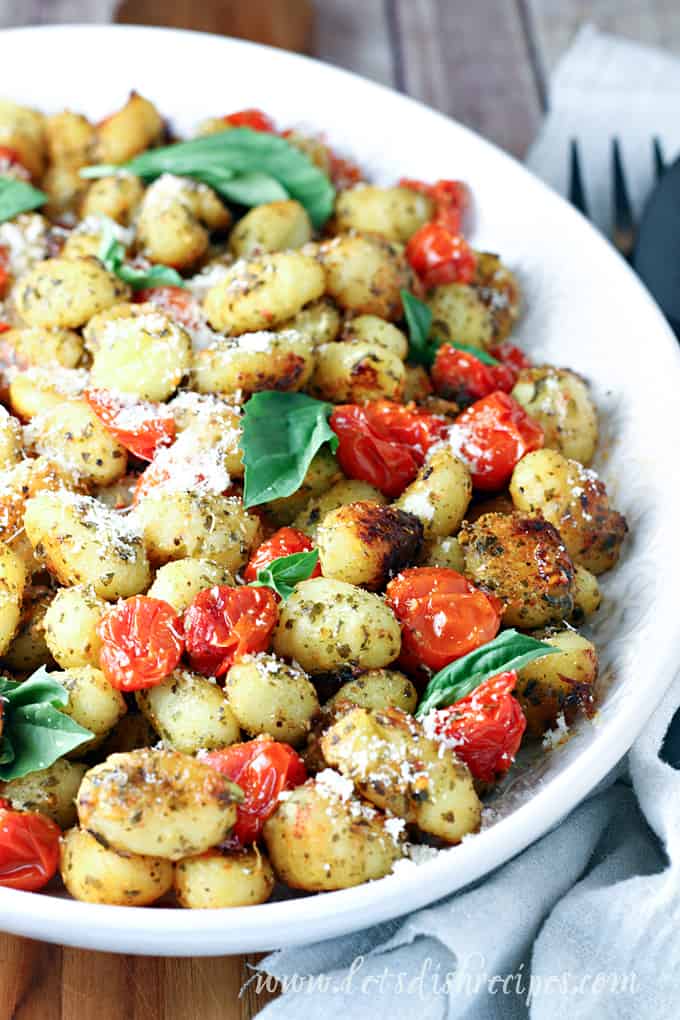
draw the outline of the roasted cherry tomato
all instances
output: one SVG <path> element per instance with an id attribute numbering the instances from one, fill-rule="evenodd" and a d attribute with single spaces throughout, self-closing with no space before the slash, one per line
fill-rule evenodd
<path id="1" fill-rule="evenodd" d="M 261 110 L 254 108 L 249 108 L 229 114 L 223 117 L 224 122 L 236 127 L 248 127 L 256 131 L 274 133 L 276 130 L 273 120 Z"/>
<path id="2" fill-rule="evenodd" d="M 244 579 L 248 582 L 256 581 L 258 572 L 269 566 L 274 559 L 312 550 L 314 546 L 308 536 L 299 530 L 289 527 L 282 527 L 258 547 L 251 558 L 244 572 Z M 318 562 L 311 577 L 321 576 L 321 571 Z"/>
<path id="3" fill-rule="evenodd" d="M 514 671 L 507 671 L 488 679 L 469 695 L 449 707 L 434 710 L 428 720 L 428 732 L 430 725 L 434 735 L 450 745 L 457 756 L 467 764 L 474 778 L 484 782 L 494 782 L 509 769 L 519 748 L 526 726 L 526 720 L 518 701 L 512 694 L 518 677 Z"/>
<path id="4" fill-rule="evenodd" d="M 332 183 L 337 190 L 347 190 L 363 180 L 363 173 L 359 166 L 353 162 L 349 160 L 339 156 L 329 149 L 328 151 L 330 166 L 329 170 Z"/>
<path id="5" fill-rule="evenodd" d="M 302 784 L 308 778 L 305 766 L 296 752 L 287 744 L 275 741 L 268 737 L 260 737 L 249 742 L 232 745 L 219 750 L 199 753 L 200 759 L 226 776 L 240 787 L 245 798 L 237 807 L 237 819 L 228 839 L 228 843 L 244 846 L 254 842 L 260 835 L 264 823 L 276 808 L 279 794 Z"/>
<path id="6" fill-rule="evenodd" d="M 399 181 L 399 185 L 425 194 L 431 199 L 435 206 L 432 221 L 446 228 L 453 234 L 461 234 L 463 226 L 463 215 L 469 204 L 469 191 L 466 185 L 460 181 L 443 179 L 439 180 L 433 185 L 414 179 L 403 178 Z"/>
<path id="7" fill-rule="evenodd" d="M 444 344 L 438 350 L 430 373 L 437 393 L 446 399 L 454 401 L 461 406 L 465 406 L 498 390 L 509 392 L 517 379 L 513 370 L 504 364 L 488 365 L 472 354 L 458 349 L 449 344 Z"/>
<path id="8" fill-rule="evenodd" d="M 2 321 L 0 321 L 0 334 L 8 331 L 12 328 L 10 324 L 6 322 Z"/>
<path id="9" fill-rule="evenodd" d="M 142 595 L 137 595 L 127 599 L 104 613 L 97 628 L 102 644 L 100 655 L 100 665 L 111 685 L 120 691 L 131 691 L 150 688 L 162 682 L 178 665 L 184 649 L 181 619 L 170 604 L 162 600 Z"/>
<path id="10" fill-rule="evenodd" d="M 184 626 L 187 652 L 193 669 L 201 674 L 218 677 L 225 674 L 234 662 L 245 655 L 266 650 L 278 618 L 277 602 L 274 592 L 266 587 L 245 587 L 215 586 L 198 593 L 184 614 Z"/>
<path id="11" fill-rule="evenodd" d="M 531 361 L 521 349 L 507 340 L 505 340 L 500 343 L 490 348 L 488 353 L 501 362 L 505 367 L 510 369 L 515 374 L 515 383 L 519 373 L 523 370 L 531 367 Z"/>
<path id="12" fill-rule="evenodd" d="M 509 480 L 516 465 L 523 456 L 532 451 L 542 448 L 544 439 L 542 427 L 529 416 L 521 405 L 506 393 L 497 391 L 479 400 L 466 409 L 455 421 L 450 431 L 450 438 L 455 451 L 470 466 L 474 487 L 486 491 L 493 491 L 502 488 Z"/>
<path id="13" fill-rule="evenodd" d="M 402 627 L 402 647 L 399 663 L 409 672 L 417 674 L 425 667 L 435 673 L 451 662 L 493 639 L 499 630 L 502 606 L 497 598 L 478 589 L 462 575 L 450 568 L 416 567 L 404 570 L 387 585 L 386 600 L 394 612 Z"/>
<path id="14" fill-rule="evenodd" d="M 195 297 L 187 290 L 181 287 L 168 285 L 159 287 L 139 289 L 134 296 L 134 302 L 139 303 L 150 303 L 161 309 L 182 326 L 195 327 L 200 323 L 200 307 Z"/>
<path id="15" fill-rule="evenodd" d="M 42 889 L 56 873 L 59 860 L 59 842 L 61 831 L 51 819 L 37 812 L 12 810 L 8 800 L 0 800 L 0 886 L 32 892 Z"/>
<path id="16" fill-rule="evenodd" d="M 30 173 L 23 163 L 20 155 L 17 150 L 7 146 L 0 145 L 0 175 L 7 175 L 22 180 L 29 181 L 31 177 Z"/>
<path id="17" fill-rule="evenodd" d="M 84 396 L 93 411 L 120 444 L 140 459 L 151 461 L 159 448 L 170 445 L 175 439 L 176 427 L 171 414 L 163 405 L 115 394 L 107 389 L 85 389 Z"/>
<path id="18" fill-rule="evenodd" d="M 10 281 L 9 260 L 9 249 L 4 245 L 0 245 L 0 299 L 5 296 Z"/>
<path id="19" fill-rule="evenodd" d="M 362 405 L 341 405 L 335 408 L 330 419 L 330 425 L 340 440 L 337 455 L 342 470 L 350 477 L 368 482 L 390 497 L 397 497 L 414 479 L 423 463 L 428 449 L 444 435 L 450 424 L 445 418 L 384 400 L 380 400 Z"/>
<path id="20" fill-rule="evenodd" d="M 474 279 L 476 264 L 475 254 L 461 234 L 452 233 L 446 226 L 436 222 L 429 222 L 417 230 L 411 237 L 406 247 L 406 257 L 425 287 L 429 288 L 453 282 L 469 283 Z"/>

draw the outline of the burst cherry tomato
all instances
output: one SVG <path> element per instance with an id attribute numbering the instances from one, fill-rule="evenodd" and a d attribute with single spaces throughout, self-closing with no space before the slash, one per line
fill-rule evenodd
<path id="1" fill-rule="evenodd" d="M 134 296 L 134 302 L 139 303 L 150 303 L 164 311 L 179 324 L 188 327 L 194 327 L 200 322 L 200 307 L 195 297 L 187 290 L 181 287 L 168 285 L 159 287 L 139 289 Z"/>
<path id="2" fill-rule="evenodd" d="M 105 389 L 87 389 L 84 393 L 85 398 L 93 411 L 120 444 L 140 459 L 151 461 L 159 448 L 170 445 L 174 440 L 176 432 L 175 422 L 168 410 L 162 405 L 133 398 L 129 399 Z"/>
<path id="3" fill-rule="evenodd" d="M 162 600 L 138 594 L 118 604 L 103 615 L 96 629 L 101 640 L 100 665 L 111 685 L 121 691 L 132 691 L 150 688 L 162 682 L 177 666 L 184 649 L 181 619 L 170 604 Z"/>
<path id="4" fill-rule="evenodd" d="M 198 593 L 184 614 L 184 626 L 187 652 L 193 669 L 202 674 L 217 677 L 225 674 L 233 663 L 245 655 L 266 650 L 278 616 L 277 600 L 273 591 L 266 587 L 245 587 L 215 586 Z"/>
<path id="5" fill-rule="evenodd" d="M 37 812 L 12 810 L 7 800 L 0 800 L 0 886 L 32 892 L 42 889 L 56 873 L 59 859 L 59 849 L 60 829 L 51 819 Z"/>
<path id="6" fill-rule="evenodd" d="M 200 759 L 226 776 L 240 787 L 244 794 L 244 799 L 237 807 L 237 819 L 229 838 L 230 842 L 243 846 L 254 842 L 260 835 L 264 823 L 276 808 L 279 794 L 302 784 L 307 778 L 307 772 L 301 759 L 290 746 L 267 737 L 260 737 L 249 742 L 232 745 L 216 751 L 200 753 Z"/>
<path id="7" fill-rule="evenodd" d="M 419 228 L 409 240 L 406 249 L 406 257 L 425 287 L 429 288 L 453 282 L 470 283 L 475 276 L 476 260 L 474 253 L 462 235 L 453 233 L 447 227 L 435 222 L 430 222 Z"/>
<path id="8" fill-rule="evenodd" d="M 386 600 L 400 622 L 402 630 L 402 648 L 399 662 L 407 671 L 418 674 L 423 666 L 435 672 L 495 637 L 500 626 L 501 604 L 495 596 L 482 592 L 459 573 L 451 569 L 432 567 L 417 567 L 404 570 L 387 585 Z"/>
<path id="9" fill-rule="evenodd" d="M 0 298 L 5 296 L 10 281 L 9 258 L 9 251 L 8 247 L 4 245 L 0 245 Z"/>
<path id="10" fill-rule="evenodd" d="M 498 390 L 509 392 L 517 379 L 513 370 L 504 364 L 487 365 L 474 355 L 456 348 L 449 344 L 444 344 L 438 350 L 430 373 L 437 393 L 446 399 L 454 401 L 462 406 L 466 406 L 472 402 Z"/>
<path id="11" fill-rule="evenodd" d="M 452 747 L 456 755 L 467 763 L 474 778 L 486 782 L 493 782 L 502 776 L 510 767 L 519 748 L 526 726 L 526 720 L 518 701 L 512 695 L 518 677 L 514 671 L 506 671 L 484 682 L 468 696 L 448 707 L 434 710 L 428 720 L 434 734 Z"/>
<path id="12" fill-rule="evenodd" d="M 444 227 L 454 234 L 460 234 L 462 230 L 464 213 L 469 204 L 469 192 L 467 186 L 461 181 L 442 179 L 431 185 L 421 181 L 404 178 L 399 181 L 400 186 L 423 193 L 431 199 L 435 206 L 435 210 L 431 221 Z"/>
<path id="13" fill-rule="evenodd" d="M 329 169 L 331 181 L 337 190 L 347 190 L 363 180 L 363 173 L 359 166 L 353 162 L 337 155 L 331 150 L 328 151 L 330 165 Z"/>
<path id="14" fill-rule="evenodd" d="M 23 163 L 20 155 L 17 150 L 10 147 L 0 145 L 0 175 L 8 175 L 26 181 L 30 180 L 30 173 Z"/>
<path id="15" fill-rule="evenodd" d="M 282 527 L 258 547 L 249 562 L 244 572 L 244 579 L 248 582 L 256 581 L 258 572 L 266 568 L 277 558 L 312 550 L 313 544 L 307 535 L 296 529 L 289 527 Z M 321 571 L 318 562 L 311 577 L 321 576 Z"/>
<path id="16" fill-rule="evenodd" d="M 513 372 L 515 376 L 515 381 L 520 372 L 525 369 L 531 367 L 531 361 L 521 349 L 507 340 L 505 340 L 489 349 L 490 354 Z"/>
<path id="17" fill-rule="evenodd" d="M 253 108 L 249 108 L 227 115 L 223 118 L 224 122 L 236 127 L 248 127 L 256 131 L 274 133 L 276 130 L 273 120 L 261 110 Z"/>
<path id="18" fill-rule="evenodd" d="M 473 484 L 479 489 L 486 491 L 498 490 L 508 482 L 516 465 L 525 454 L 542 448 L 544 439 L 542 428 L 526 412 L 522 406 L 509 395 L 499 391 L 480 399 L 464 411 L 456 420 L 450 431 L 451 441 L 456 451 L 470 466 Z"/>
<path id="19" fill-rule="evenodd" d="M 341 405 L 335 408 L 330 419 L 330 424 L 340 440 L 337 455 L 342 470 L 350 477 L 368 482 L 390 497 L 397 497 L 414 479 L 423 463 L 428 449 L 443 436 L 450 425 L 445 418 L 384 400 L 362 404 Z"/>
<path id="20" fill-rule="evenodd" d="M 6 322 L 2 321 L 0 321 L 0 334 L 8 331 L 12 328 L 10 324 Z"/>

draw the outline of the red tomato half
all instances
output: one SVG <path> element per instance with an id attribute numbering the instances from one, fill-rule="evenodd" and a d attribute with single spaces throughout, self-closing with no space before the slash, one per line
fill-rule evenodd
<path id="1" fill-rule="evenodd" d="M 215 586 L 198 593 L 184 614 L 184 627 L 187 652 L 193 669 L 204 675 L 218 677 L 225 674 L 233 663 L 245 655 L 267 650 L 278 616 L 277 600 L 274 592 L 266 587 L 245 587 Z"/>
<path id="2" fill-rule="evenodd" d="M 8 331 L 12 328 L 10 324 L 6 322 L 0 321 L 0 334 Z"/>
<path id="3" fill-rule="evenodd" d="M 30 173 L 23 163 L 20 155 L 17 150 L 7 146 L 0 145 L 0 175 L 8 175 L 14 178 L 29 181 L 31 177 Z"/>
<path id="4" fill-rule="evenodd" d="M 253 108 L 249 108 L 227 115 L 223 118 L 224 122 L 236 127 L 248 127 L 256 131 L 274 133 L 276 130 L 273 120 L 261 110 Z"/>
<path id="5" fill-rule="evenodd" d="M 308 536 L 299 530 L 289 527 L 282 527 L 256 549 L 243 574 L 245 582 L 257 581 L 258 572 L 266 568 L 277 558 L 304 552 L 311 551 L 314 547 Z M 311 577 L 321 576 L 321 570 L 318 562 Z"/>
<path id="6" fill-rule="evenodd" d="M 474 278 L 476 266 L 476 256 L 462 235 L 453 233 L 445 226 L 437 222 L 430 222 L 419 228 L 411 237 L 406 247 L 406 258 L 427 289 L 452 282 L 470 283 Z"/>
<path id="7" fill-rule="evenodd" d="M 386 600 L 400 622 L 402 630 L 402 647 L 399 662 L 407 671 L 418 674 L 424 666 L 435 672 L 495 637 L 500 627 L 501 605 L 498 599 L 479 590 L 462 575 L 452 569 L 432 567 L 416 567 L 404 570 L 387 585 Z"/>
<path id="8" fill-rule="evenodd" d="M 303 784 L 307 778 L 305 766 L 296 752 L 287 744 L 275 741 L 267 737 L 260 737 L 254 740 L 229 746 L 216 751 L 199 753 L 200 760 L 219 771 L 240 787 L 244 794 L 244 800 L 237 807 L 237 820 L 228 840 L 243 846 L 254 842 L 260 835 L 264 823 L 276 809 L 279 793 Z"/>
<path id="9" fill-rule="evenodd" d="M 455 450 L 469 465 L 474 486 L 487 492 L 501 489 L 509 480 L 516 465 L 527 453 L 542 448 L 544 439 L 542 427 L 529 416 L 521 405 L 506 393 L 497 391 L 479 400 L 466 409 L 455 421 L 450 431 L 451 440 Z"/>
<path id="10" fill-rule="evenodd" d="M 467 763 L 474 778 L 486 782 L 493 782 L 502 776 L 510 767 L 519 748 L 526 726 L 526 719 L 517 700 L 512 694 L 518 675 L 513 671 L 507 671 L 487 680 L 469 695 L 449 707 L 433 710 L 430 721 L 435 736 L 442 738 L 458 757 Z"/>
<path id="11" fill-rule="evenodd" d="M 181 620 L 171 605 L 162 600 L 138 594 L 118 604 L 104 614 L 96 629 L 101 640 L 100 665 L 111 685 L 120 691 L 131 691 L 150 688 L 162 682 L 178 664 L 184 649 Z"/>
<path id="12" fill-rule="evenodd" d="M 176 432 L 176 426 L 171 414 L 163 405 L 133 398 L 128 400 L 105 389 L 86 389 L 83 395 L 93 411 L 120 444 L 140 459 L 151 461 L 159 448 L 170 445 L 174 440 Z"/>
<path id="13" fill-rule="evenodd" d="M 521 349 L 507 340 L 505 340 L 489 349 L 489 354 L 501 362 L 505 367 L 510 369 L 515 374 L 515 381 L 521 371 L 531 367 L 531 361 Z"/>
<path id="14" fill-rule="evenodd" d="M 499 390 L 509 393 L 516 380 L 516 374 L 505 364 L 487 365 L 474 355 L 456 348 L 449 344 L 444 344 L 438 350 L 431 372 L 431 376 L 437 393 L 448 400 L 452 400 L 463 406 Z"/>
<path id="15" fill-rule="evenodd" d="M 463 215 L 469 204 L 469 192 L 467 186 L 461 181 L 443 179 L 439 180 L 433 185 L 417 180 L 402 178 L 399 182 L 400 186 L 423 193 L 431 199 L 436 207 L 431 221 L 444 227 L 454 234 L 461 234 L 463 225 Z"/>
<path id="16" fill-rule="evenodd" d="M 37 812 L 11 810 L 8 801 L 1 801 L 0 806 L 0 886 L 32 892 L 42 889 L 56 873 L 59 860 L 59 849 L 60 829 L 51 819 Z"/>
<path id="17" fill-rule="evenodd" d="M 164 311 L 179 324 L 190 328 L 198 326 L 200 319 L 200 307 L 195 297 L 187 290 L 181 287 L 169 285 L 151 288 L 144 288 L 137 291 L 134 296 L 135 303 L 150 303 Z"/>
<path id="18" fill-rule="evenodd" d="M 428 449 L 443 436 L 451 424 L 444 418 L 385 400 L 381 400 L 361 405 L 352 404 L 336 406 L 331 416 L 330 425 L 340 440 L 337 455 L 342 470 L 350 477 L 368 482 L 390 497 L 397 497 L 414 479 L 423 463 Z"/>

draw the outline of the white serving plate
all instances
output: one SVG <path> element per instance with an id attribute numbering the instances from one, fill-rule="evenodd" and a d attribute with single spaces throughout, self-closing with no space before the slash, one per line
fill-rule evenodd
<path id="1" fill-rule="evenodd" d="M 97 119 L 119 106 L 131 87 L 152 98 L 180 132 L 189 132 L 201 118 L 249 106 L 263 107 L 281 123 L 324 130 L 337 148 L 357 158 L 378 182 L 390 183 L 402 175 L 421 178 L 460 177 L 471 183 L 476 206 L 475 245 L 497 251 L 520 273 L 528 308 L 517 337 L 538 357 L 576 369 L 591 380 L 604 418 L 604 457 L 599 466 L 633 530 L 620 565 L 604 582 L 607 600 L 593 628 L 611 682 L 595 721 L 581 724 L 572 739 L 521 775 L 493 808 L 493 825 L 419 869 L 348 890 L 225 911 L 190 911 L 90 905 L 51 895 L 0 889 L 0 928 L 10 932 L 85 948 L 129 953 L 197 956 L 261 950 L 331 937 L 406 913 L 481 878 L 555 826 L 624 755 L 670 683 L 678 664 L 677 580 L 680 575 L 680 544 L 674 540 L 680 485 L 678 466 L 677 394 L 680 390 L 680 349 L 646 290 L 605 240 L 565 202 L 510 157 L 465 128 L 409 99 L 340 70 L 282 51 L 203 34 L 130 27 L 65 27 L 1 31 L 2 95 L 48 110 L 70 107 Z"/>

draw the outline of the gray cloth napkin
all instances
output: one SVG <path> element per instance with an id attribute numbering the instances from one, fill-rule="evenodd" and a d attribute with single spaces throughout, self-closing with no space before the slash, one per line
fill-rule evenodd
<path id="1" fill-rule="evenodd" d="M 663 702 L 619 769 L 555 830 L 480 883 L 407 917 L 334 940 L 274 952 L 261 962 L 255 984 L 269 974 L 282 980 L 285 994 L 260 1011 L 259 1020 L 296 1020 L 300 1015 L 331 1020 L 373 1020 L 376 1015 L 398 1020 L 526 1018 L 552 1020 L 561 1015 L 573 1020 L 666 1020 L 680 1014 L 680 937 L 680 773 L 658 755 L 680 699 L 680 672 Z M 669 56 L 632 43 L 604 35 L 589 27 L 582 30 L 555 72 L 551 93 L 551 111 L 528 158 L 529 167 L 564 192 L 569 137 L 580 138 L 591 204 L 597 223 L 608 229 L 609 143 L 613 133 L 621 138 L 634 200 L 639 204 L 652 183 L 650 136 L 659 134 L 668 157 L 680 149 L 680 64 Z M 675 750 L 666 746 L 664 758 L 680 764 L 680 741 Z"/>

